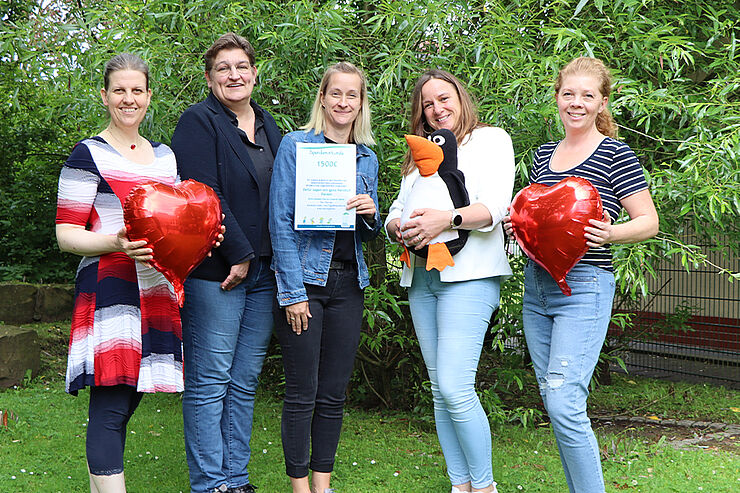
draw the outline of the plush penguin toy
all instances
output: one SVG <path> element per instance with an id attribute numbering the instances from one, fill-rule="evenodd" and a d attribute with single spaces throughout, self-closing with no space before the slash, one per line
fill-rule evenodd
<path id="1" fill-rule="evenodd" d="M 406 201 L 400 220 L 401 227 L 409 220 L 412 212 L 417 209 L 428 208 L 443 210 L 451 210 L 469 205 L 469 198 L 465 185 L 465 175 L 457 168 L 457 143 L 454 134 L 445 128 L 432 133 L 428 139 L 413 135 L 405 136 L 420 176 L 414 183 Z M 469 231 L 459 229 L 444 231 L 430 241 L 428 245 L 418 250 L 412 250 L 415 255 L 426 258 L 426 270 L 436 269 L 441 271 L 448 266 L 455 266 L 452 256 L 461 250 L 467 241 Z M 409 250 L 405 244 L 401 258 L 410 268 L 410 257 Z"/>

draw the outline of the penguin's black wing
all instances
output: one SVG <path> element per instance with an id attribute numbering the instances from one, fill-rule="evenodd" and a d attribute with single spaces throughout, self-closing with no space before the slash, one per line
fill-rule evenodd
<path id="1" fill-rule="evenodd" d="M 460 170 L 456 169 L 454 171 L 448 172 L 440 176 L 447 186 L 455 209 L 470 205 L 469 195 L 464 183 L 465 180 L 464 175 Z M 458 238 L 450 240 L 445 243 L 451 255 L 458 253 L 465 245 L 468 239 L 469 231 L 465 229 L 458 229 Z"/>
<path id="2" fill-rule="evenodd" d="M 455 208 L 459 208 L 470 205 L 469 195 L 465 186 L 465 178 L 463 173 L 458 168 L 444 173 L 445 174 L 440 173 L 440 176 L 445 183 L 450 194 L 451 199 Z"/>

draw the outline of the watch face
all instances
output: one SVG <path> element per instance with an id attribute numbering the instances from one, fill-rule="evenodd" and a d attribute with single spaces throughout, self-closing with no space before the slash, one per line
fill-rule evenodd
<path id="1" fill-rule="evenodd" d="M 457 213 L 456 213 L 453 219 L 453 224 L 456 226 L 460 226 L 462 223 L 463 219 L 461 214 Z"/>

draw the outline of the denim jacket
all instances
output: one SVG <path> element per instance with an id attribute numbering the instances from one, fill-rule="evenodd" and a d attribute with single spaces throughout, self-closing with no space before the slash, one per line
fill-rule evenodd
<path id="1" fill-rule="evenodd" d="M 325 143 L 323 132 L 315 134 L 313 130 L 290 132 L 282 140 L 275 158 L 270 191 L 269 226 L 273 250 L 272 267 L 276 275 L 278 301 L 281 307 L 308 300 L 304 283 L 325 286 L 334 249 L 335 231 L 309 230 L 295 231 L 294 226 L 296 172 L 296 143 Z M 362 242 L 374 239 L 381 227 L 377 196 L 378 162 L 376 155 L 366 145 L 356 144 L 357 167 L 356 194 L 369 194 L 375 203 L 376 209 L 375 220 L 371 227 L 361 216 L 357 218 L 354 238 L 359 287 L 363 289 L 369 285 L 369 272 L 363 256 Z"/>

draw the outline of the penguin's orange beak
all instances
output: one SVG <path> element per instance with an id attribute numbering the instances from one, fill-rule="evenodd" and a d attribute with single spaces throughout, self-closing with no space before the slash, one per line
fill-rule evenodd
<path id="1" fill-rule="evenodd" d="M 425 177 L 433 175 L 438 169 L 444 158 L 444 154 L 441 147 L 427 139 L 416 135 L 404 135 L 412 154 L 413 159 L 421 175 Z"/>

